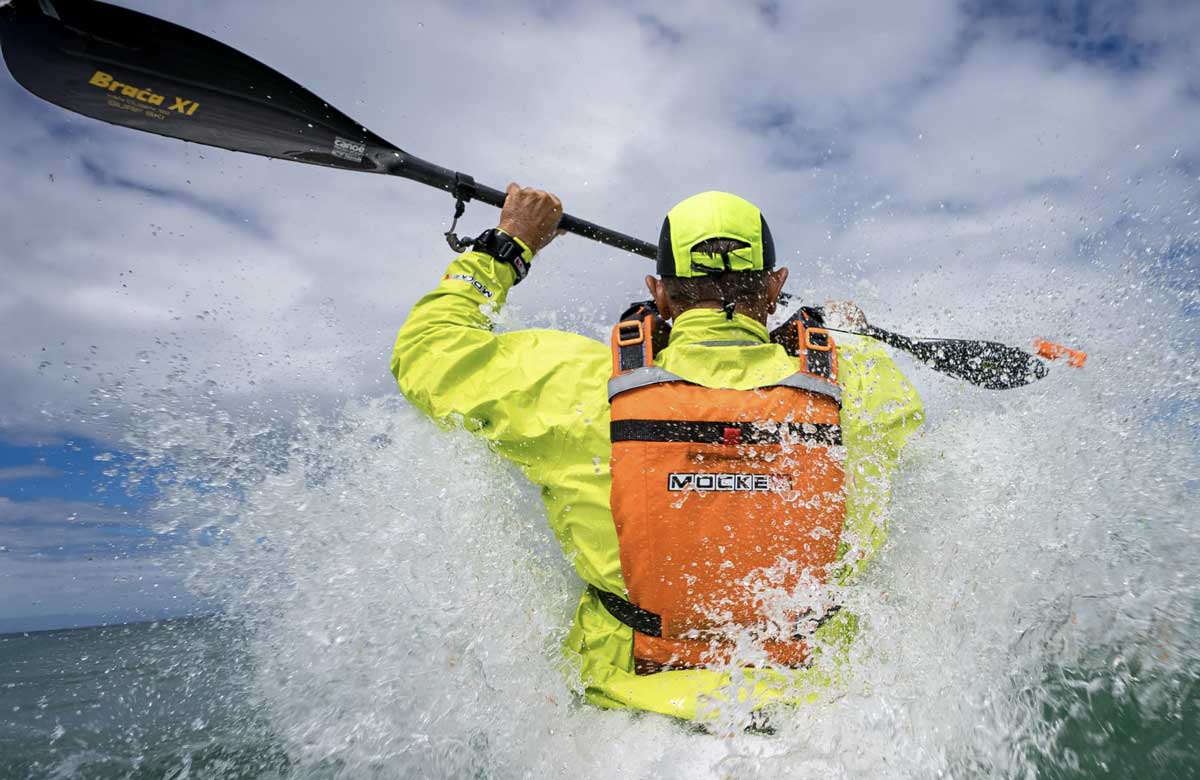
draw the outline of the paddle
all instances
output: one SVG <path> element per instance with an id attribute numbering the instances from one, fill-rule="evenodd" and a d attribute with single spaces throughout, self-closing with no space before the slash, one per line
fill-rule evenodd
<path id="1" fill-rule="evenodd" d="M 120 126 L 240 152 L 348 170 L 399 176 L 447 191 L 457 197 L 456 222 L 465 202 L 476 199 L 500 208 L 506 193 L 477 183 L 471 176 L 429 163 L 394 146 L 287 77 L 227 45 L 177 25 L 135 11 L 92 0 L 17 0 L 0 9 L 0 47 L 12 76 L 30 92 L 63 108 Z M 1020 386 L 1046 375 L 1046 366 L 1026 352 L 992 342 L 909 338 L 870 326 L 864 334 L 911 353 L 932 368 L 987 388 L 1000 389 Z M 565 214 L 559 228 L 651 259 L 657 255 L 655 245 Z M 453 235 L 453 224 L 446 237 L 459 252 L 465 245 Z"/>
<path id="2" fill-rule="evenodd" d="M 799 321 L 812 321 L 826 330 L 872 338 L 907 352 L 933 369 L 988 389 L 1011 389 L 1029 384 L 1047 375 L 1048 369 L 1042 361 L 1025 351 L 996 342 L 954 339 L 914 338 L 895 333 L 862 321 L 862 330 L 850 330 L 826 326 L 827 312 L 823 307 L 802 307 L 771 333 L 772 340 L 793 350 L 798 347 L 798 336 L 792 323 Z M 1079 357 L 1076 365 L 1082 366 L 1085 354 L 1059 347 Z M 785 293 L 780 300 L 785 306 L 793 297 Z"/>
<path id="3" fill-rule="evenodd" d="M 907 352 L 933 369 L 988 389 L 1011 389 L 1029 384 L 1047 375 L 1049 369 L 1041 360 L 1022 350 L 996 342 L 954 339 L 912 338 L 868 324 L 859 335 L 865 335 Z"/>
<path id="4" fill-rule="evenodd" d="M 92 0 L 18 0 L 0 9 L 0 45 L 10 72 L 25 89 L 58 106 L 113 124 L 211 146 L 274 158 L 357 171 L 399 176 L 451 192 L 461 203 L 474 199 L 502 207 L 506 193 L 474 182 L 472 177 L 428 162 L 397 148 L 284 75 L 230 47 L 186 28 L 134 11 Z M 649 258 L 656 256 L 654 245 L 564 213 L 558 228 Z"/>

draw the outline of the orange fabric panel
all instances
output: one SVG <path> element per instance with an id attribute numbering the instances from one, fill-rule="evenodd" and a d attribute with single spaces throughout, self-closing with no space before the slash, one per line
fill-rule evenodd
<path id="1" fill-rule="evenodd" d="M 618 441 L 612 445 L 612 503 L 623 574 L 631 603 L 662 616 L 662 639 L 635 634 L 635 659 L 668 666 L 704 665 L 720 659 L 707 641 L 686 638 L 715 630 L 713 647 L 720 647 L 719 626 L 731 623 L 753 629 L 764 625 L 770 593 L 790 594 L 804 578 L 823 583 L 834 564 L 844 518 L 844 468 L 837 448 L 798 440 L 769 444 Z M 786 386 L 747 391 L 712 389 L 674 381 L 631 390 L 613 398 L 612 419 L 668 420 L 759 424 L 765 431 L 784 422 L 838 425 L 839 404 L 828 397 Z M 802 642 L 762 642 L 775 662 L 798 665 L 808 656 Z M 695 490 L 695 475 L 737 475 L 741 489 Z M 776 620 L 791 621 L 794 616 L 774 614 Z"/>

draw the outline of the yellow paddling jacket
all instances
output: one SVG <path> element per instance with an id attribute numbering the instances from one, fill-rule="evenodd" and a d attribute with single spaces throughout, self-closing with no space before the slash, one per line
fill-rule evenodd
<path id="1" fill-rule="evenodd" d="M 606 386 L 612 372 L 611 346 L 576 334 L 543 329 L 493 333 L 491 315 L 503 304 L 516 276 L 512 268 L 478 252 L 467 252 L 453 261 L 440 284 L 418 302 L 398 334 L 391 365 L 401 390 L 413 405 L 443 424 L 460 424 L 484 438 L 540 487 L 551 527 L 582 580 L 615 595 L 626 593 L 610 501 L 610 410 Z M 636 708 L 693 720 L 711 716 L 733 696 L 755 708 L 771 703 L 807 700 L 831 682 L 830 664 L 817 663 L 806 669 L 748 668 L 731 672 L 712 669 L 685 669 L 640 676 L 634 673 L 631 629 L 608 613 L 591 588 L 584 589 L 564 648 L 588 700 L 601 706 Z M 837 345 L 846 482 L 846 518 L 839 549 L 842 565 L 835 578 L 842 585 L 857 575 L 885 540 L 884 511 L 890 477 L 905 441 L 922 423 L 922 404 L 913 387 L 878 345 L 866 341 Z M 771 384 L 796 373 L 796 359 L 769 341 L 765 326 L 738 313 L 729 321 L 721 310 L 693 309 L 676 318 L 668 346 L 655 356 L 655 364 L 690 382 L 712 388 L 748 389 Z M 845 647 L 855 629 L 855 618 L 843 610 L 819 629 L 813 639 L 817 648 Z M 711 342 L 750 342 L 754 344 L 713 347 Z"/>

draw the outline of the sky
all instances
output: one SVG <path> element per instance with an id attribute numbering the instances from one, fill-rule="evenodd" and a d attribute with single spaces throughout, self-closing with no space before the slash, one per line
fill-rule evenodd
<path id="1" fill-rule="evenodd" d="M 1094 336 L 1099 320 L 1070 290 L 1131 263 L 1160 265 L 1165 285 L 1195 292 L 1199 251 L 1200 4 L 1189 1 L 814 2 L 451 2 L 423 5 L 360 0 L 351 3 L 122 0 L 124 4 L 213 36 L 287 74 L 398 147 L 499 189 L 511 180 L 556 191 L 573 215 L 651 240 L 671 205 L 706 188 L 735 191 L 762 207 L 801 297 L 857 299 L 873 321 L 907 332 L 1021 340 L 1031 334 L 997 304 L 1013 296 L 1044 299 L 1060 339 Z M 436 284 L 451 256 L 441 236 L 453 211 L 447 195 L 408 181 L 261 159 L 116 128 L 66 112 L 26 93 L 5 72 L 0 80 L 0 536 L 0 632 L 204 612 L 184 587 L 187 548 L 204 542 L 162 507 L 153 481 L 170 466 L 141 464 L 128 432 L 150 418 L 285 421 L 300 408 L 331 410 L 348 400 L 395 393 L 387 365 L 393 334 L 416 299 Z M 506 327 L 553 325 L 601 337 L 624 303 L 639 296 L 647 261 L 568 235 L 535 260 L 533 277 L 512 294 Z M 459 231 L 468 236 L 495 224 L 496 210 L 472 203 Z"/>

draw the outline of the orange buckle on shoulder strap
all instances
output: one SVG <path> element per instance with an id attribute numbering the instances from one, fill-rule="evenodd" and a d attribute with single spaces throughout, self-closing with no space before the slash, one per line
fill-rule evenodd
<path id="1" fill-rule="evenodd" d="M 643 323 L 637 320 L 631 320 L 618 323 L 614 331 L 614 335 L 617 346 L 621 347 L 630 346 L 642 343 L 645 338 Z"/>
<path id="2" fill-rule="evenodd" d="M 825 352 L 833 351 L 833 344 L 828 330 L 818 327 L 809 327 L 804 330 L 804 349 Z M 814 336 L 819 338 L 814 341 Z"/>

